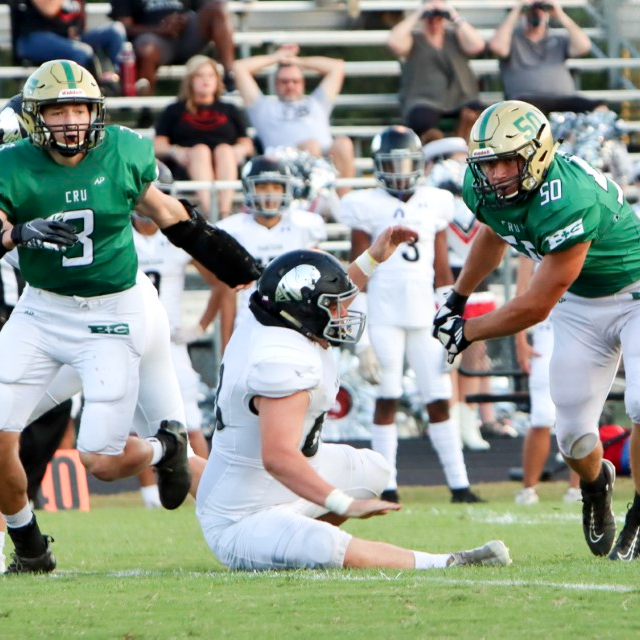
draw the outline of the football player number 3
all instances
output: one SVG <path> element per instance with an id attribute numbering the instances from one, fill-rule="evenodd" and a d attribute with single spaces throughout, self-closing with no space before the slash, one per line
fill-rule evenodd
<path id="1" fill-rule="evenodd" d="M 74 221 L 82 221 L 81 231 L 77 231 L 78 239 L 77 243 L 73 248 L 73 253 L 77 253 L 79 246 L 82 250 L 82 254 L 71 258 L 63 254 L 62 261 L 62 267 L 72 267 L 85 266 L 91 264 L 94 258 L 94 244 L 92 238 L 90 237 L 94 230 L 94 212 L 89 209 L 82 209 L 63 212 L 63 221 L 73 224 Z M 73 225 L 77 228 L 81 225 Z"/>

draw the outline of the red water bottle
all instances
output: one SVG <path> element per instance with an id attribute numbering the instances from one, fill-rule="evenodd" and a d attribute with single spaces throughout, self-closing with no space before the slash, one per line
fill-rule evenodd
<path id="1" fill-rule="evenodd" d="M 131 42 L 124 42 L 119 58 L 121 86 L 122 96 L 136 96 L 136 59 L 134 50 Z"/>

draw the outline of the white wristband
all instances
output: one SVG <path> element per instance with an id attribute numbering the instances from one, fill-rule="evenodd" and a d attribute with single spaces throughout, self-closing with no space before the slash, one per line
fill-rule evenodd
<path id="1" fill-rule="evenodd" d="M 371 277 L 380 263 L 377 262 L 371 255 L 367 249 L 361 255 L 356 258 L 354 262 L 367 277 Z"/>
<path id="2" fill-rule="evenodd" d="M 330 511 L 339 515 L 346 515 L 347 512 L 354 499 L 339 489 L 335 489 L 329 493 L 325 501 L 324 506 Z"/>

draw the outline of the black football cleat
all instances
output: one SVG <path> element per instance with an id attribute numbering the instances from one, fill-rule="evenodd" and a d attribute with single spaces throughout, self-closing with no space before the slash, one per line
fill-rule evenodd
<path id="1" fill-rule="evenodd" d="M 602 459 L 602 467 L 606 481 L 604 490 L 597 492 L 587 492 L 582 487 L 582 500 L 583 530 L 586 541 L 592 553 L 597 556 L 605 556 L 610 552 L 614 542 L 616 533 L 616 525 L 611 503 L 616 474 L 614 465 L 608 460 Z"/>
<path id="2" fill-rule="evenodd" d="M 640 556 L 640 513 L 629 508 L 625 520 L 625 524 L 621 532 L 615 545 L 608 556 L 610 560 L 632 561 Z"/>
<path id="3" fill-rule="evenodd" d="M 486 501 L 473 492 L 469 487 L 459 489 L 451 489 L 451 503 L 467 503 L 471 504 L 476 503 L 485 503 Z"/>
<path id="4" fill-rule="evenodd" d="M 29 557 L 21 556 L 14 552 L 11 561 L 6 570 L 5 574 L 18 574 L 31 573 L 35 574 L 52 572 L 56 567 L 57 561 L 49 545 L 54 539 L 47 535 L 43 535 L 43 537 L 46 547 L 43 553 L 35 557 Z"/>
<path id="5" fill-rule="evenodd" d="M 170 510 L 178 508 L 184 501 L 188 495 L 191 483 L 191 476 L 187 457 L 188 441 L 187 431 L 179 421 L 163 421 L 155 437 L 165 445 L 165 455 L 155 466 L 158 476 L 158 487 L 160 500 L 164 508 Z"/>
<path id="6" fill-rule="evenodd" d="M 381 493 L 380 499 L 386 501 L 395 503 L 399 503 L 400 501 L 399 495 L 397 489 L 386 489 Z"/>

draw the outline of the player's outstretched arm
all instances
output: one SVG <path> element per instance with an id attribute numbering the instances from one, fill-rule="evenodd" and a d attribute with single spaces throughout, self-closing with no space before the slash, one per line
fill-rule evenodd
<path id="1" fill-rule="evenodd" d="M 258 278 L 261 272 L 256 261 L 237 240 L 224 231 L 209 224 L 194 206 L 186 200 L 178 200 L 161 192 L 155 186 L 151 185 L 136 206 L 137 213 L 150 217 L 173 244 L 181 248 L 230 287 L 247 284 Z"/>
<path id="2" fill-rule="evenodd" d="M 386 229 L 378 236 L 367 250 L 353 261 L 349 266 L 348 271 L 350 277 L 357 286 L 362 289 L 379 264 L 387 260 L 395 251 L 400 244 L 406 242 L 414 242 L 418 240 L 418 233 L 407 227 L 397 225 Z"/>

